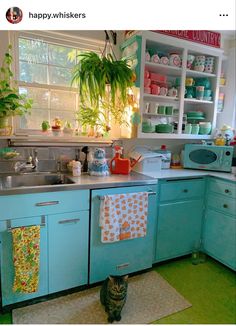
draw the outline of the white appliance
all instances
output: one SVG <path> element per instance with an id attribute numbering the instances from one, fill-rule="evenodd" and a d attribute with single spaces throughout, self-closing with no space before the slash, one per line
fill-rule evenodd
<path id="1" fill-rule="evenodd" d="M 129 157 L 132 163 L 132 160 L 137 160 L 140 156 L 141 154 L 141 157 L 138 162 L 133 168 L 134 171 L 145 174 L 145 173 L 150 172 L 154 172 L 159 171 L 161 170 L 162 160 L 162 154 L 156 153 L 144 147 L 137 147 L 129 153 Z"/>

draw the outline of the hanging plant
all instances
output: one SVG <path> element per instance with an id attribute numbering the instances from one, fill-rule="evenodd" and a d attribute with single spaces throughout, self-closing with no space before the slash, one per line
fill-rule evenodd
<path id="1" fill-rule="evenodd" d="M 117 123 L 122 124 L 126 121 L 123 116 L 125 113 L 125 108 L 127 104 L 127 91 L 133 84 L 133 72 L 128 65 L 126 59 L 117 60 L 114 55 L 110 54 L 100 56 L 96 53 L 92 52 L 84 53 L 78 56 L 79 62 L 75 67 L 73 73 L 72 84 L 78 86 L 81 104 L 80 110 L 84 111 L 80 116 L 83 121 L 83 116 L 89 117 L 84 112 L 86 109 L 91 111 L 95 114 L 89 114 L 92 118 L 90 122 L 91 125 L 101 125 L 101 120 L 111 116 Z M 86 119 L 86 123 L 89 124 L 89 119 Z M 93 121 L 95 116 L 97 116 L 97 120 Z M 106 126 L 109 122 L 105 120 L 105 124 Z"/>

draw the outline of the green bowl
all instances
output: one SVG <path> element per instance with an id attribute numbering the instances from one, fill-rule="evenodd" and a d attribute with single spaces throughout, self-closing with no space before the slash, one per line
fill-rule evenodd
<path id="1" fill-rule="evenodd" d="M 155 129 L 156 133 L 172 133 L 173 131 L 173 125 L 169 124 L 159 124 L 155 126 Z"/>

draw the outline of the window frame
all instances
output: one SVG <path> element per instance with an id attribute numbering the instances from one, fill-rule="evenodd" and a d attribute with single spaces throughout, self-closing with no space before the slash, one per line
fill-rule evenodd
<path id="1" fill-rule="evenodd" d="M 19 80 L 19 65 L 20 61 L 19 56 L 19 38 L 34 39 L 36 40 L 39 39 L 50 44 L 61 46 L 70 47 L 80 50 L 94 51 L 100 53 L 104 45 L 104 41 L 97 40 L 88 38 L 71 35 L 62 32 L 52 31 L 16 31 L 14 32 L 10 32 L 9 40 L 12 45 L 12 53 L 14 58 L 12 68 L 18 88 L 22 87 L 34 87 L 40 89 L 47 89 L 51 92 L 52 90 L 69 91 L 76 92 L 76 111 L 79 107 L 79 98 L 78 89 L 74 87 L 58 85 L 49 84 L 31 83 L 24 82 Z M 37 135 L 41 134 L 41 130 L 37 129 L 26 129 L 20 128 L 20 117 L 14 117 L 14 135 Z M 46 67 L 53 66 L 57 66 L 53 64 L 50 64 Z M 50 101 L 50 97 L 48 100 Z"/>

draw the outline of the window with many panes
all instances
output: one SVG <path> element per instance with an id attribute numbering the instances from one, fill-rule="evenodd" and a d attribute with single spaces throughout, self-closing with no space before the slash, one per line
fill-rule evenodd
<path id="1" fill-rule="evenodd" d="M 19 89 L 21 94 L 26 94 L 28 97 L 33 99 L 33 106 L 30 115 L 26 115 L 18 120 L 17 131 L 36 132 L 40 130 L 42 121 L 46 120 L 52 123 L 55 117 L 59 117 L 63 122 L 70 121 L 75 127 L 76 123 L 76 117 L 75 112 L 78 110 L 79 98 L 77 89 L 71 87 L 72 70 L 78 59 L 77 57 L 80 53 L 91 49 L 90 41 L 83 42 L 83 46 L 76 46 L 74 41 L 72 46 L 62 40 L 58 40 L 55 42 L 52 37 L 50 40 L 44 38 L 31 35 L 29 36 L 20 36 L 17 38 L 18 48 L 18 75 Z M 100 44 L 93 44 L 93 51 L 99 52 L 99 48 Z"/>

